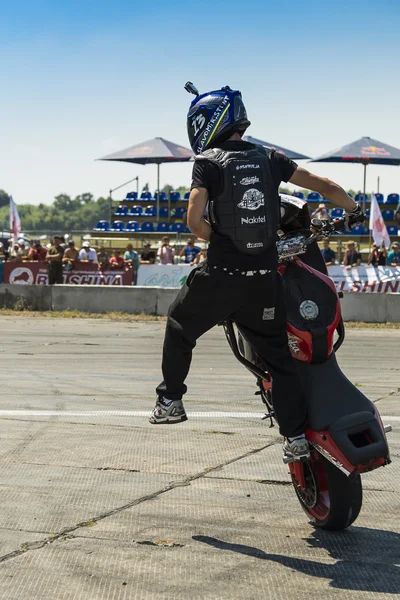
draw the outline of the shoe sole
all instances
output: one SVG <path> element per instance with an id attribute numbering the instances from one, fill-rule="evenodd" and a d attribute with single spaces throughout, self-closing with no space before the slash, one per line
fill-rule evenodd
<path id="1" fill-rule="evenodd" d="M 177 419 L 170 419 L 156 420 L 152 420 L 152 418 L 149 418 L 149 422 L 152 424 L 177 424 L 188 420 L 188 418 L 186 415 Z"/>

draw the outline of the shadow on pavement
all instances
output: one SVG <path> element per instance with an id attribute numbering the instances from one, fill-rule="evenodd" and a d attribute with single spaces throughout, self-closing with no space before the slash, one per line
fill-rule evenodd
<path id="1" fill-rule="evenodd" d="M 394 532 L 360 527 L 354 527 L 342 532 L 327 532 L 320 530 L 315 530 L 310 537 L 303 539 L 313 548 L 326 550 L 332 558 L 337 560 L 337 564 L 328 564 L 324 562 L 268 553 L 258 548 L 239 544 L 225 542 L 215 538 L 204 536 L 193 536 L 193 540 L 201 542 L 222 550 L 227 550 L 260 559 L 278 563 L 284 566 L 298 571 L 309 576 L 330 579 L 332 587 L 345 590 L 371 591 L 369 592 L 400 594 L 400 535 Z"/>

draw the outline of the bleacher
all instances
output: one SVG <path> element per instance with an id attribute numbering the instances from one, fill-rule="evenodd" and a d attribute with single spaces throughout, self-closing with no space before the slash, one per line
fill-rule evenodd
<path id="1" fill-rule="evenodd" d="M 141 193 L 140 198 L 136 192 L 129 192 L 121 204 L 115 207 L 113 215 L 115 219 L 110 223 L 106 220 L 100 220 L 92 232 L 110 237 L 116 234 L 124 234 L 129 236 L 155 234 L 164 235 L 169 233 L 178 234 L 190 234 L 190 230 L 184 225 L 182 218 L 187 209 L 190 192 L 187 192 L 182 198 L 179 192 L 173 190 L 169 196 L 170 210 L 168 206 L 168 198 L 165 192 L 160 192 L 159 209 L 159 219 L 157 223 L 157 192 L 153 195 L 148 191 Z M 395 212 L 400 202 L 400 195 L 396 193 L 390 193 L 386 198 L 380 193 L 375 194 L 390 236 L 397 237 L 399 233 L 398 225 L 394 219 Z M 343 209 L 333 207 L 329 208 L 330 203 L 317 192 L 309 192 L 305 198 L 309 204 L 311 212 L 316 209 L 319 203 L 324 203 L 331 217 L 342 217 Z M 363 225 L 359 225 L 345 234 L 355 237 L 369 236 L 369 223 L 370 209 L 366 208 L 367 221 Z M 358 193 L 354 198 L 356 202 L 364 203 L 364 194 Z M 294 196 L 304 199 L 304 192 L 293 192 Z M 370 199 L 366 196 L 365 205 L 370 204 Z"/>
<path id="2" fill-rule="evenodd" d="M 390 237 L 397 237 L 399 233 L 399 228 L 397 223 L 394 218 L 395 212 L 400 202 L 400 195 L 396 193 L 391 193 L 385 198 L 382 193 L 375 194 L 378 203 Z M 329 208 L 330 202 L 324 198 L 317 192 L 310 192 L 305 199 L 306 199 L 310 207 L 310 213 L 318 208 L 312 204 L 324 203 L 328 211 L 329 215 L 333 218 L 342 217 L 344 210 L 339 208 Z M 365 199 L 366 210 L 365 212 L 367 219 L 364 225 L 360 225 L 353 227 L 351 231 L 347 231 L 344 235 L 350 235 L 354 237 L 369 236 L 369 226 L 370 208 L 366 208 L 370 203 L 370 199 L 367 195 Z M 354 200 L 362 205 L 364 202 L 364 195 L 359 193 L 354 196 Z M 301 192 L 294 192 L 294 196 L 304 199 L 304 194 Z"/>
<path id="3" fill-rule="evenodd" d="M 117 234 L 126 233 L 131 234 L 176 233 L 190 234 L 190 230 L 183 224 L 183 216 L 187 209 L 190 192 L 186 192 L 182 198 L 179 192 L 175 191 L 170 193 L 169 198 L 165 192 L 160 192 L 159 203 L 159 219 L 157 223 L 157 192 L 153 195 L 148 191 L 141 193 L 140 198 L 136 192 L 129 192 L 120 205 L 115 207 L 113 214 L 114 219 L 111 223 L 105 219 L 99 221 L 93 231 L 98 234 Z"/>

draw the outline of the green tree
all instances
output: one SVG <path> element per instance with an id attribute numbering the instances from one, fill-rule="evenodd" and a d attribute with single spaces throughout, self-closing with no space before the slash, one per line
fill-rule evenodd
<path id="1" fill-rule="evenodd" d="M 168 197 L 170 193 L 170 192 L 175 190 L 174 189 L 173 186 L 169 184 L 166 184 L 162 189 L 161 191 L 165 192 L 167 195 Z"/>
<path id="2" fill-rule="evenodd" d="M 149 191 L 149 183 L 147 183 L 143 186 L 142 191 L 143 192 Z"/>
<path id="3" fill-rule="evenodd" d="M 10 195 L 5 192 L 4 190 L 0 189 L 0 207 L 7 206 L 9 205 L 10 201 Z"/>

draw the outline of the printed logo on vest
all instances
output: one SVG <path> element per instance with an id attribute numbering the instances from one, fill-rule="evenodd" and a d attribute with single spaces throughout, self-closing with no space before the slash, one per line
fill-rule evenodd
<path id="1" fill-rule="evenodd" d="M 242 164 L 236 166 L 236 170 L 253 169 L 260 169 L 260 165 L 258 164 Z"/>
<path id="2" fill-rule="evenodd" d="M 263 315 L 262 319 L 265 320 L 274 320 L 275 314 L 275 307 L 270 307 L 272 308 L 264 308 L 263 311 Z"/>
<path id="3" fill-rule="evenodd" d="M 241 217 L 241 224 L 251 225 L 256 224 L 265 223 L 266 221 L 266 217 L 264 216 L 259 216 L 257 217 Z"/>
<path id="4" fill-rule="evenodd" d="M 254 248 L 259 248 L 264 246 L 264 243 L 262 242 L 258 242 L 254 243 L 250 242 L 248 243 L 247 244 L 247 248 L 251 249 Z"/>
<path id="5" fill-rule="evenodd" d="M 255 188 L 251 188 L 245 192 L 243 196 L 241 201 L 237 205 L 240 209 L 257 210 L 262 206 L 264 206 L 264 194 Z"/>
<path id="6" fill-rule="evenodd" d="M 253 185 L 260 182 L 260 180 L 257 176 L 253 176 L 251 177 L 245 177 L 241 179 L 240 184 L 244 186 Z"/>

